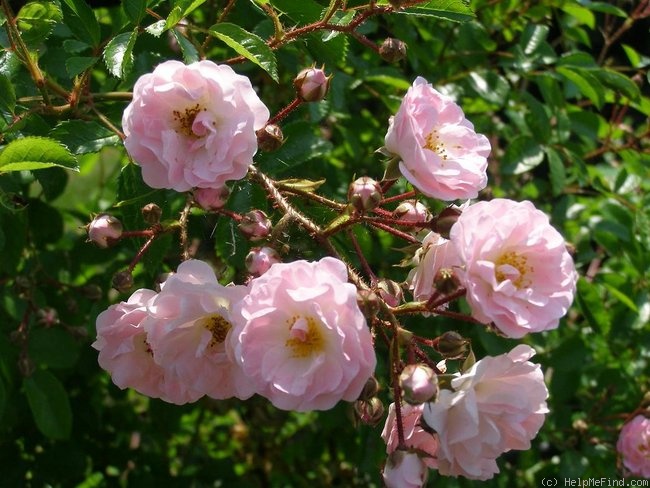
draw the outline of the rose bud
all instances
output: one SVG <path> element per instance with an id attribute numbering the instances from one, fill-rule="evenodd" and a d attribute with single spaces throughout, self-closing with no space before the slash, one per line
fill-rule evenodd
<path id="1" fill-rule="evenodd" d="M 461 284 L 460 280 L 452 268 L 440 268 L 434 276 L 434 286 L 436 290 L 445 295 L 451 294 L 460 288 Z"/>
<path id="2" fill-rule="evenodd" d="M 362 212 L 375 208 L 383 198 L 381 187 L 378 182 L 371 178 L 366 176 L 359 178 L 350 184 L 348 194 L 348 199 L 355 209 Z"/>
<path id="3" fill-rule="evenodd" d="M 402 41 L 398 39 L 392 38 L 386 38 L 382 44 L 379 49 L 379 53 L 382 58 L 386 61 L 392 63 L 402 60 L 406 57 L 406 52 L 407 48 L 406 44 Z"/>
<path id="4" fill-rule="evenodd" d="M 95 243 L 100 247 L 104 248 L 108 247 L 118 240 L 122 236 L 123 228 L 122 223 L 116 218 L 107 214 L 100 214 L 94 218 L 87 228 L 89 240 Z"/>
<path id="5" fill-rule="evenodd" d="M 214 211 L 223 207 L 226 203 L 230 194 L 230 189 L 226 186 L 219 188 L 198 188 L 194 190 L 193 195 L 195 203 L 203 209 L 207 211 Z"/>
<path id="6" fill-rule="evenodd" d="M 306 102 L 315 102 L 323 100 L 329 89 L 329 84 L 331 76 L 327 76 L 322 68 L 317 68 L 313 67 L 304 69 L 297 75 L 293 82 L 297 93 L 298 98 Z"/>
<path id="7" fill-rule="evenodd" d="M 131 289 L 133 285 L 133 277 L 131 272 L 127 270 L 128 271 L 122 271 L 117 273 L 113 276 L 112 283 L 113 288 L 120 292 L 125 292 Z"/>
<path id="8" fill-rule="evenodd" d="M 420 202 L 415 200 L 405 200 L 398 205 L 393 212 L 393 217 L 402 221 L 413 223 L 426 223 L 430 218 L 430 214 L 426 206 Z"/>
<path id="9" fill-rule="evenodd" d="M 382 419 L 385 411 L 383 404 L 378 397 L 373 397 L 366 401 L 358 401 L 354 403 L 355 416 L 363 424 L 374 426 Z"/>
<path id="10" fill-rule="evenodd" d="M 433 230 L 446 239 L 449 239 L 449 234 L 452 227 L 455 224 L 462 212 L 460 208 L 455 206 L 451 206 L 442 210 L 434 220 L 433 223 Z"/>
<path id="11" fill-rule="evenodd" d="M 423 364 L 408 364 L 402 371 L 399 377 L 399 383 L 403 392 L 403 397 L 405 401 L 411 404 L 419 404 L 434 400 L 437 395 L 438 389 L 438 385 L 437 376 L 431 368 Z"/>
<path id="12" fill-rule="evenodd" d="M 142 207 L 141 211 L 143 218 L 145 222 L 151 225 L 158 224 L 160 221 L 162 214 L 162 210 L 156 203 L 150 203 Z"/>
<path id="13" fill-rule="evenodd" d="M 457 359 L 462 357 L 467 353 L 469 341 L 456 332 L 454 331 L 447 331 L 440 336 L 435 350 L 447 359 Z"/>
<path id="14" fill-rule="evenodd" d="M 377 291 L 379 295 L 384 301 L 387 305 L 391 307 L 395 307 L 400 304 L 403 298 L 403 292 L 399 284 L 391 280 L 385 279 L 381 279 L 377 284 Z"/>
<path id="15" fill-rule="evenodd" d="M 266 272 L 273 264 L 281 262 L 280 256 L 275 249 L 265 246 L 263 247 L 256 247 L 251 249 L 245 259 L 245 265 L 248 271 L 253 275 L 259 276 Z"/>
<path id="16" fill-rule="evenodd" d="M 243 215 L 243 216 L 239 224 L 239 229 L 246 237 L 252 241 L 260 240 L 265 238 L 270 234 L 272 226 L 271 222 L 263 211 L 259 210 L 253 210 Z"/>
<path id="17" fill-rule="evenodd" d="M 357 303 L 359 307 L 365 316 L 370 319 L 376 316 L 380 308 L 379 303 L 379 298 L 376 293 L 371 290 L 367 289 L 359 289 L 357 292 Z"/>
<path id="18" fill-rule="evenodd" d="M 263 151 L 270 152 L 275 151 L 283 145 L 284 141 L 284 137 L 281 128 L 275 124 L 269 124 L 256 132 L 258 144 L 258 147 Z"/>
<path id="19" fill-rule="evenodd" d="M 368 400 L 377 395 L 379 388 L 379 383 L 377 379 L 372 375 L 366 382 L 359 397 L 359 400 Z"/>

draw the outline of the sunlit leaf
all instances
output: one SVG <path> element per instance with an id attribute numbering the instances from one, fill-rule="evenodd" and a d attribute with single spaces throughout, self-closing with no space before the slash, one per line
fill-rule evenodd
<path id="1" fill-rule="evenodd" d="M 78 171 L 77 159 L 72 155 L 68 149 L 64 147 L 56 141 L 52 139 L 41 137 L 27 137 L 10 142 L 0 154 L 0 173 L 25 170 L 35 170 L 54 166 L 58 166 L 73 170 Z"/>
<path id="2" fill-rule="evenodd" d="M 106 46 L 103 54 L 106 65 L 110 72 L 115 76 L 119 78 L 124 78 L 129 73 L 132 68 L 134 59 L 133 56 L 133 50 L 138 34 L 138 29 L 133 31 L 120 34 L 114 37 Z"/>

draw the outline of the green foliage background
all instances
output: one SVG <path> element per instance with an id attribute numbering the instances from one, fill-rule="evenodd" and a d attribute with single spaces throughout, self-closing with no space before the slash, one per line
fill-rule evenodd
<path id="1" fill-rule="evenodd" d="M 165 219 L 176 219 L 185 202 L 184 195 L 144 187 L 137 167 L 130 163 L 115 131 L 135 80 L 165 59 L 197 60 L 201 55 L 220 63 L 241 53 L 254 61 L 234 64 L 236 71 L 248 75 L 273 114 L 294 98 L 291 81 L 300 68 L 323 63 L 334 78 L 326 101 L 301 107 L 282 123 L 287 142 L 278 152 L 259 154 L 255 163 L 274 178 L 327 179 L 318 192 L 342 200 L 354 176 L 382 177 L 385 165 L 374 151 L 382 145 L 388 122 L 416 75 L 455 96 L 478 131 L 489 136 L 493 149 L 489 167 L 490 185 L 480 198 L 529 199 L 552 216 L 552 222 L 572 244 L 581 278 L 574 307 L 557 330 L 524 339 L 538 350 L 551 395 L 547 421 L 530 451 L 509 453 L 498 460 L 502 472 L 486 485 L 505 487 L 540 486 L 542 478 L 621 477 L 614 446 L 624 418 L 641 405 L 649 383 L 650 156 L 649 23 L 647 2 L 570 0 L 513 1 L 430 1 L 415 9 L 370 18 L 356 31 L 377 44 L 390 35 L 408 43 L 408 58 L 392 65 L 348 34 L 316 31 L 272 51 L 263 41 L 274 34 L 274 24 L 260 5 L 275 8 L 285 29 L 318 21 L 329 3 L 315 0 L 236 1 L 140 0 L 92 9 L 82 0 L 32 2 L 15 11 L 25 50 L 37 59 L 52 103 L 43 105 L 43 92 L 13 46 L 6 13 L 1 17 L 0 98 L 0 318 L 0 486 L 184 486 L 265 487 L 380 486 L 379 471 L 385 457 L 380 425 L 353 427 L 346 404 L 328 412 L 301 414 L 279 411 L 259 397 L 246 402 L 205 400 L 181 408 L 116 388 L 98 365 L 92 344 L 96 315 L 126 296 L 110 288 L 111 275 L 127 266 L 143 241 L 124 241 L 106 251 L 86 242 L 84 227 L 95 213 L 109 210 L 131 230 L 145 228 L 139 208 L 152 201 L 162 206 Z M 194 211 L 188 226 L 200 257 L 213 263 L 225 281 L 244 279 L 243 259 L 249 247 L 230 220 Z M 399 239 L 361 227 L 355 231 L 365 254 L 378 275 L 404 281 L 406 269 L 392 266 L 403 258 Z M 478 356 L 503 353 L 517 342 L 490 335 L 478 327 L 434 318 L 408 317 L 404 325 L 432 337 L 451 327 L 471 339 Z M 135 287 L 151 287 L 158 274 L 174 269 L 181 258 L 177 235 L 159 239 L 135 271 Z M 278 220 L 260 187 L 244 180 L 236 185 L 228 207 L 235 211 L 261 207 Z M 320 257 L 319 250 L 301 230 L 286 230 L 287 259 Z M 334 216 L 325 210 L 297 202 L 307 215 L 322 225 Z M 474 482 L 431 475 L 430 486 L 472 486 Z M 386 351 L 379 346 L 379 379 L 386 383 Z M 356 258 L 343 237 L 335 242 L 353 263 Z M 338 10 L 332 19 L 344 26 L 353 18 Z M 225 24 L 217 21 L 232 2 Z M 178 24 L 184 18 L 201 31 Z M 360 1 L 347 1 L 348 8 L 364 4 Z"/>

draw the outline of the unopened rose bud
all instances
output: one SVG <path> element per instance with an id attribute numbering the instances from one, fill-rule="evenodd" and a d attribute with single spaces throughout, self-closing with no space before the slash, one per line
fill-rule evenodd
<path id="1" fill-rule="evenodd" d="M 356 401 L 354 405 L 355 415 L 361 423 L 372 426 L 376 425 L 383 417 L 385 410 L 384 405 L 378 397 L 373 397 L 366 401 Z"/>
<path id="2" fill-rule="evenodd" d="M 449 235 L 451 228 L 456 222 L 462 211 L 460 208 L 454 206 L 450 206 L 441 211 L 439 215 L 434 218 L 432 229 L 446 239 L 449 239 Z"/>
<path id="3" fill-rule="evenodd" d="M 446 359 L 457 359 L 462 357 L 467 353 L 468 349 L 469 341 L 456 332 L 454 331 L 447 331 L 440 336 L 435 350 L 439 353 Z"/>
<path id="4" fill-rule="evenodd" d="M 195 203 L 203 209 L 207 211 L 214 211 L 223 207 L 226 203 L 230 194 L 230 189 L 226 186 L 219 188 L 198 188 L 194 190 L 193 195 Z"/>
<path id="5" fill-rule="evenodd" d="M 362 312 L 366 318 L 370 318 L 375 317 L 379 310 L 380 306 L 379 302 L 379 298 L 376 293 L 370 290 L 366 289 L 361 289 L 357 291 L 357 303 Z"/>
<path id="6" fill-rule="evenodd" d="M 264 246 L 266 247 L 256 247 L 251 249 L 245 259 L 245 265 L 247 269 L 252 275 L 259 276 L 265 273 L 273 264 L 281 262 L 281 257 L 274 248 Z"/>
<path id="7" fill-rule="evenodd" d="M 393 217 L 402 221 L 412 223 L 423 223 L 423 224 L 429 220 L 431 216 L 426 206 L 421 202 L 414 200 L 407 200 L 400 203 L 393 212 Z"/>
<path id="8" fill-rule="evenodd" d="M 314 67 L 304 69 L 297 75 L 293 82 L 298 96 L 300 99 L 306 102 L 315 102 L 323 100 L 329 89 L 330 76 L 329 78 L 323 69 Z"/>
<path id="9" fill-rule="evenodd" d="M 51 327 L 59 322 L 58 314 L 57 310 L 51 307 L 45 307 L 37 310 L 38 323 L 46 327 Z"/>
<path id="10" fill-rule="evenodd" d="M 387 305 L 391 307 L 395 307 L 399 305 L 403 298 L 403 292 L 399 284 L 394 281 L 386 279 L 380 279 L 377 284 L 377 291 L 379 295 L 384 301 Z"/>
<path id="11" fill-rule="evenodd" d="M 379 49 L 379 53 L 382 58 L 386 61 L 392 63 L 402 60 L 406 57 L 407 46 L 404 42 L 398 39 L 392 38 L 386 38 L 382 44 Z"/>
<path id="12" fill-rule="evenodd" d="M 253 210 L 243 215 L 243 216 L 239 224 L 239 229 L 246 237 L 252 241 L 260 240 L 266 238 L 271 233 L 272 225 L 266 214 L 260 210 Z"/>
<path id="13" fill-rule="evenodd" d="M 411 404 L 419 404 L 434 400 L 438 392 L 438 385 L 437 376 L 433 370 L 428 366 L 423 364 L 408 364 L 402 371 L 399 377 L 399 383 L 403 393 L 403 397 L 405 401 Z"/>
<path id="14" fill-rule="evenodd" d="M 108 247 L 118 240 L 121 236 L 123 231 L 122 223 L 116 218 L 107 214 L 99 214 L 87 227 L 89 239 L 100 247 L 104 248 Z"/>
<path id="15" fill-rule="evenodd" d="M 122 271 L 117 273 L 113 276 L 112 283 L 113 288 L 120 292 L 125 292 L 131 289 L 133 285 L 133 277 L 131 272 L 127 270 L 128 271 Z"/>
<path id="16" fill-rule="evenodd" d="M 445 295 L 451 294 L 458 290 L 461 285 L 460 280 L 452 268 L 442 268 L 438 270 L 434 276 L 434 287 L 441 293 Z"/>
<path id="17" fill-rule="evenodd" d="M 92 284 L 87 284 L 83 286 L 81 291 L 85 298 L 94 301 L 101 299 L 103 295 L 102 289 L 98 285 L 90 283 Z"/>
<path id="18" fill-rule="evenodd" d="M 423 488 L 426 484 L 429 470 L 427 466 L 417 453 L 398 449 L 389 454 L 387 462 L 382 471 L 382 478 L 386 488 Z"/>
<path id="19" fill-rule="evenodd" d="M 359 396 L 358 400 L 368 400 L 377 395 L 379 388 L 379 383 L 375 377 L 371 376 L 367 381 L 363 388 L 361 393 Z"/>
<path id="20" fill-rule="evenodd" d="M 145 222 L 151 225 L 159 224 L 162 214 L 162 210 L 156 203 L 150 203 L 142 207 L 141 212 L 143 218 Z"/>
<path id="21" fill-rule="evenodd" d="M 275 124 L 268 124 L 256 132 L 258 144 L 258 146 L 262 151 L 271 152 L 275 151 L 283 145 L 284 141 L 284 137 L 281 128 Z"/>
<path id="22" fill-rule="evenodd" d="M 348 192 L 348 199 L 355 209 L 362 212 L 375 208 L 383 198 L 381 187 L 378 182 L 371 178 L 366 176 L 359 178 L 350 184 Z"/>

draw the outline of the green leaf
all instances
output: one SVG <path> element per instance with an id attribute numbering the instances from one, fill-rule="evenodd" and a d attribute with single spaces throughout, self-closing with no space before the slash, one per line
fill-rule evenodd
<path id="1" fill-rule="evenodd" d="M 613 15 L 618 16 L 626 19 L 629 15 L 625 11 L 609 2 L 595 2 L 591 1 L 587 6 L 590 10 Z"/>
<path id="2" fill-rule="evenodd" d="M 164 30 L 168 30 L 172 28 L 178 24 L 183 17 L 183 11 L 180 6 L 175 6 L 171 11 L 164 23 Z"/>
<path id="3" fill-rule="evenodd" d="M 18 26 L 21 32 L 21 37 L 28 45 L 37 44 L 45 40 L 51 33 L 56 23 L 62 20 L 62 13 L 59 7 L 55 4 L 46 0 L 45 2 L 29 2 L 21 8 L 17 16 Z"/>
<path id="4" fill-rule="evenodd" d="M 628 77 L 616 71 L 605 68 L 603 69 L 594 70 L 593 73 L 602 84 L 622 94 L 633 101 L 638 101 L 641 95 L 639 86 Z"/>
<path id="5" fill-rule="evenodd" d="M 39 199 L 29 199 L 27 206 L 27 211 L 32 239 L 37 246 L 44 247 L 46 244 L 55 243 L 60 240 L 63 235 L 64 224 L 61 212 L 52 206 Z"/>
<path id="6" fill-rule="evenodd" d="M 183 9 L 183 17 L 186 17 L 197 8 L 201 5 L 207 1 L 205 0 L 186 0 L 181 3 L 181 5 Z"/>
<path id="7" fill-rule="evenodd" d="M 580 93 L 590 99 L 597 108 L 601 108 L 604 102 L 605 93 L 602 85 L 594 75 L 588 70 L 575 67 L 558 66 L 556 69 L 559 74 L 574 85 L 575 85 Z"/>
<path id="8" fill-rule="evenodd" d="M 49 135 L 65 144 L 74 154 L 83 154 L 96 152 L 106 146 L 119 144 L 120 140 L 119 136 L 109 129 L 98 123 L 93 121 L 68 120 L 60 123 L 51 131 Z"/>
<path id="9" fill-rule="evenodd" d="M 63 168 L 57 167 L 53 167 L 40 170 L 34 173 L 34 176 L 42 186 L 44 199 L 50 201 L 61 195 L 65 189 L 68 181 L 68 173 Z"/>
<path id="10" fill-rule="evenodd" d="M 445 20 L 456 22 L 467 22 L 475 19 L 475 14 L 466 1 L 462 0 L 430 0 L 417 6 L 404 9 L 397 10 L 397 13 L 411 15 L 436 17 Z"/>
<path id="11" fill-rule="evenodd" d="M 589 282 L 582 278 L 579 278 L 578 283 L 576 298 L 577 303 L 582 313 L 589 323 L 595 330 L 604 334 L 608 334 L 611 327 L 611 321 L 603 302 L 602 298 L 597 285 Z"/>
<path id="12" fill-rule="evenodd" d="M 199 61 L 199 55 L 197 50 L 193 44 L 183 35 L 176 29 L 172 29 L 171 31 L 173 35 L 181 49 L 185 63 L 190 64 Z"/>
<path id="13" fill-rule="evenodd" d="M 526 123 L 528 126 L 533 137 L 540 143 L 544 143 L 548 142 L 551 136 L 551 124 L 549 116 L 547 114 L 544 104 L 540 103 L 536 98 L 526 91 L 522 97 L 525 104 L 529 111 L 525 116 Z"/>
<path id="14" fill-rule="evenodd" d="M 519 45 L 526 56 L 529 56 L 533 54 L 547 38 L 550 29 L 547 25 L 528 24 L 524 30 Z"/>
<path id="15" fill-rule="evenodd" d="M 128 17 L 135 25 L 139 25 L 146 12 L 147 2 L 146 0 L 121 0 L 122 7 L 124 11 Z"/>
<path id="16" fill-rule="evenodd" d="M 0 174 L 4 172 L 26 170 L 35 170 L 54 166 L 58 166 L 73 170 L 78 171 L 77 161 L 74 155 L 66 148 L 53 139 L 42 137 L 26 137 L 10 142 L 0 154 Z"/>
<path id="17" fill-rule="evenodd" d="M 145 31 L 155 37 L 160 37 L 160 36 L 165 30 L 166 21 L 164 20 L 160 20 L 150 25 L 145 28 Z"/>
<path id="18" fill-rule="evenodd" d="M 100 42 L 100 26 L 91 7 L 83 0 L 62 0 L 62 6 L 64 17 L 66 24 L 77 38 L 87 42 L 93 46 L 97 47 Z"/>
<path id="19" fill-rule="evenodd" d="M 546 156 L 549 166 L 551 188 L 553 196 L 557 196 L 563 193 L 566 182 L 566 170 L 562 159 L 559 153 L 554 149 L 550 147 L 546 147 L 545 150 Z"/>
<path id="20" fill-rule="evenodd" d="M 32 331 L 29 336 L 28 350 L 30 356 L 37 364 L 53 368 L 69 368 L 75 365 L 79 355 L 79 345 L 70 334 L 60 327 L 53 327 L 49 328 L 39 328 Z"/>
<path id="21" fill-rule="evenodd" d="M 13 114 L 15 109 L 16 101 L 16 96 L 13 84 L 11 82 L 6 76 L 0 74 L 0 112 L 7 112 Z"/>
<path id="22" fill-rule="evenodd" d="M 271 76 L 274 81 L 278 82 L 277 63 L 274 53 L 261 38 L 249 32 L 234 24 L 226 23 L 221 23 L 212 26 L 209 30 L 210 34 L 219 39 L 233 49 L 240 55 L 248 59 L 262 68 Z"/>
<path id="23" fill-rule="evenodd" d="M 471 72 L 468 80 L 473 89 L 484 99 L 499 106 L 503 105 L 507 100 L 510 90 L 510 86 L 507 80 L 503 77 L 492 71 L 486 71 L 484 72 Z"/>
<path id="24" fill-rule="evenodd" d="M 568 14 L 579 23 L 587 25 L 590 29 L 594 29 L 595 23 L 595 15 L 587 8 L 583 6 L 572 3 L 567 3 L 560 8 Z"/>
<path id="25" fill-rule="evenodd" d="M 48 371 L 38 370 L 32 376 L 25 378 L 23 385 L 33 417 L 38 428 L 46 437 L 53 439 L 66 439 L 70 436 L 72 425 L 72 413 L 67 393 L 57 378 Z"/>
<path id="26" fill-rule="evenodd" d="M 544 159 L 544 152 L 541 146 L 530 136 L 520 135 L 512 140 L 508 146 L 502 160 L 502 165 L 501 172 L 505 175 L 518 175 L 530 171 L 541 163 Z"/>
<path id="27" fill-rule="evenodd" d="M 66 70 L 71 78 L 75 77 L 93 66 L 99 58 L 97 57 L 71 57 L 67 58 L 65 62 Z"/>
<path id="28" fill-rule="evenodd" d="M 7 394 L 7 390 L 5 386 L 4 382 L 0 376 L 0 422 L 2 421 L 2 417 L 4 413 L 6 407 L 8 395 Z"/>
<path id="29" fill-rule="evenodd" d="M 114 37 L 106 46 L 104 50 L 104 60 L 109 71 L 115 76 L 119 78 L 124 78 L 131 71 L 133 64 L 133 50 L 138 34 L 138 28 L 133 31 L 120 34 Z"/>
<path id="30" fill-rule="evenodd" d="M 309 23 L 319 19 L 324 7 L 313 0 L 302 0 L 298 1 L 294 0 L 272 0 L 273 7 L 280 11 L 293 21 L 301 24 L 305 23 Z"/>
<path id="31" fill-rule="evenodd" d="M 291 179 L 280 180 L 275 183 L 289 190 L 293 189 L 313 193 L 321 186 L 327 181 L 324 179 L 320 179 L 315 181 L 306 179 L 294 178 L 289 178 Z"/>

